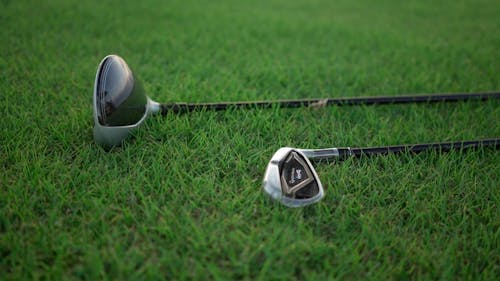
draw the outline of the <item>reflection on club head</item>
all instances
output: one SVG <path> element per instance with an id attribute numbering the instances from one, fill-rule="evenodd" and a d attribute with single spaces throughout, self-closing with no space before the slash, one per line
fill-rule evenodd
<path id="1" fill-rule="evenodd" d="M 318 176 L 311 163 L 307 157 L 303 153 L 296 149 L 286 147 L 278 150 L 273 156 L 267 167 L 263 182 L 263 190 L 274 199 L 289 207 L 302 207 L 317 202 L 323 198 L 324 194 L 323 188 Z"/>

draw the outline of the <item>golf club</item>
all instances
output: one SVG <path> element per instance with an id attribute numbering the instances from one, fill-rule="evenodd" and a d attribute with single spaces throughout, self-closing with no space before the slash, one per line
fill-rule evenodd
<path id="1" fill-rule="evenodd" d="M 139 127 L 151 114 L 175 114 L 207 110 L 219 111 L 231 108 L 270 108 L 275 106 L 283 108 L 338 106 L 369 105 L 416 103 L 454 102 L 469 100 L 484 100 L 500 98 L 500 92 L 482 93 L 459 93 L 412 95 L 384 97 L 385 96 L 369 97 L 339 98 L 309 99 L 262 101 L 236 102 L 204 103 L 173 103 L 159 104 L 148 97 L 140 81 L 134 74 L 123 58 L 116 55 L 108 55 L 101 62 L 98 67 L 95 80 L 93 97 L 94 139 L 97 144 L 107 147 L 120 145 L 125 138 L 135 129 Z"/>
<path id="2" fill-rule="evenodd" d="M 324 190 L 319 178 L 310 160 L 332 159 L 339 160 L 343 160 L 350 157 L 355 157 L 404 153 L 418 153 L 430 150 L 434 150 L 445 152 L 452 150 L 458 150 L 473 149 L 481 147 L 493 147 L 496 149 L 500 149 L 500 138 L 466 141 L 431 143 L 387 146 L 359 148 L 352 148 L 348 147 L 342 148 L 310 149 L 300 149 L 284 147 L 275 152 L 267 167 L 263 181 L 263 190 L 273 199 L 289 207 L 300 207 L 312 204 L 321 200 L 324 196 Z"/>

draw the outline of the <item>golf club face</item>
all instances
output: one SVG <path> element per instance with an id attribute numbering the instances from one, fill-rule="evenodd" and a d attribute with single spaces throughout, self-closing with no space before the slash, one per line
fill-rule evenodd
<path id="1" fill-rule="evenodd" d="M 131 70 L 123 59 L 116 55 L 109 55 L 102 60 L 97 70 L 94 89 L 93 103 L 94 119 L 94 140 L 99 144 L 103 146 L 113 146 L 120 145 L 133 129 L 137 128 L 146 118 L 151 111 L 155 111 L 158 104 L 152 101 L 147 97 L 140 81 L 135 78 Z"/>
<path id="2" fill-rule="evenodd" d="M 263 190 L 272 198 L 289 207 L 302 207 L 317 202 L 323 198 L 324 194 L 323 187 L 315 170 L 308 158 L 299 150 L 286 147 L 278 150 L 273 156 L 267 167 L 263 182 Z"/>

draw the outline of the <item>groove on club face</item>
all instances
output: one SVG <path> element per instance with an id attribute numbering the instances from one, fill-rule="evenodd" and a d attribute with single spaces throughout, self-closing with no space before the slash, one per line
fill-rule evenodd
<path id="1" fill-rule="evenodd" d="M 122 126 L 133 125 L 143 118 L 146 113 L 147 105 L 148 101 L 141 83 L 134 76 L 131 70 L 123 59 L 115 55 L 111 55 L 104 59 L 98 71 L 98 76 L 96 80 L 95 103 L 95 108 L 99 124 L 106 126 Z"/>
<path id="2" fill-rule="evenodd" d="M 273 156 L 267 167 L 263 182 L 263 190 L 274 199 L 289 207 L 302 207 L 316 202 L 322 199 L 324 195 L 323 187 L 315 170 L 308 158 L 302 153 L 295 149 L 286 147 L 278 150 Z"/>

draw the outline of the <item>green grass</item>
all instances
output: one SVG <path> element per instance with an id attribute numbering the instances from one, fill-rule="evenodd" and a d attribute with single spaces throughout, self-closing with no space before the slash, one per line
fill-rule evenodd
<path id="1" fill-rule="evenodd" d="M 187 102 L 406 94 L 410 93 L 491 91 L 500 89 L 500 4 L 496 1 L 232 1 L 14 1 L 0 1 L 0 113 L 0 280 L 115 279 L 219 280 L 430 279 L 494 280 L 500 276 L 500 178 L 500 154 L 492 149 L 354 159 L 315 164 L 326 190 L 326 197 L 316 205 L 292 210 L 269 200 L 261 190 L 261 180 L 270 157 L 281 146 L 316 148 L 336 146 L 366 146 L 500 137 L 500 102 L 371 107 L 207 112 L 152 118 L 123 146 L 107 152 L 95 145 L 92 136 L 92 90 L 97 63 L 109 52 L 125 57 L 154 100 Z"/>

